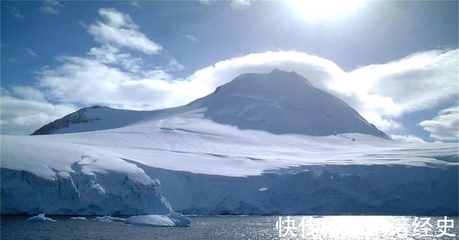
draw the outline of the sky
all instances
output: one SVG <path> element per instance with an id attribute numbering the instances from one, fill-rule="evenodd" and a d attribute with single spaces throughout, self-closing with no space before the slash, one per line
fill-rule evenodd
<path id="1" fill-rule="evenodd" d="M 2 134 L 29 134 L 43 125 L 85 107 L 101 105 L 124 109 L 151 110 L 179 106 L 210 93 L 217 87 L 246 72 L 269 72 L 275 68 L 299 73 L 317 87 L 337 96 L 359 112 L 363 117 L 397 141 L 418 142 L 459 142 L 459 96 L 458 1 L 396 1 L 334 0 L 312 1 L 306 0 L 260 1 L 243 0 L 223 1 L 210 0 L 190 1 L 47 1 L 1 1 L 1 108 L 0 117 Z"/>

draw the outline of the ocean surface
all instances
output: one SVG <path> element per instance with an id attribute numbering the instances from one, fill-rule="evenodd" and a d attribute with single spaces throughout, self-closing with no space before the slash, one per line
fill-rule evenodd
<path id="1" fill-rule="evenodd" d="M 26 221 L 28 216 L 1 216 L 1 240 L 16 239 L 220 239 L 353 239 L 459 239 L 459 222 L 458 217 L 444 216 L 433 217 L 411 216 L 190 216 L 192 223 L 189 227 L 150 227 L 129 225 L 122 222 L 99 222 L 93 221 L 94 217 L 87 217 L 87 220 L 71 220 L 69 216 L 48 216 L 58 221 L 52 222 L 34 222 Z"/>

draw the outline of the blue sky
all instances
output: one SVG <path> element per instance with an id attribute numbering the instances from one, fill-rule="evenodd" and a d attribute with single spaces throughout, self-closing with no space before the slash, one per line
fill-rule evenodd
<path id="1" fill-rule="evenodd" d="M 268 72 L 275 68 L 298 72 L 318 87 L 338 96 L 358 111 L 368 120 L 398 141 L 457 141 L 459 129 L 458 78 L 459 55 L 458 46 L 458 1 L 368 1 L 360 0 L 340 1 L 326 0 L 326 6 L 300 1 L 251 1 L 247 0 L 227 1 L 64 1 L 1 1 L 1 134 L 28 134 L 43 125 L 83 107 L 94 105 L 104 105 L 117 108 L 149 110 L 182 105 L 210 93 L 218 86 L 245 72 Z"/>

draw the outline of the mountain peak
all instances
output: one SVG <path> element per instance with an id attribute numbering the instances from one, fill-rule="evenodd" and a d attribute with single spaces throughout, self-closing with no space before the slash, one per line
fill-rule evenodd
<path id="1" fill-rule="evenodd" d="M 240 75 L 230 82 L 221 86 L 212 94 L 193 102 L 189 106 L 205 109 L 204 117 L 220 124 L 233 125 L 241 129 L 261 130 L 276 134 L 297 134 L 319 136 L 334 135 L 348 133 L 356 133 L 367 134 L 389 139 L 389 137 L 368 122 L 356 111 L 338 98 L 324 91 L 314 87 L 308 80 L 295 72 L 288 72 L 275 69 L 268 73 L 248 73 Z"/>
<path id="2" fill-rule="evenodd" d="M 310 85 L 313 85 L 308 80 L 299 74 L 294 71 L 289 72 L 277 69 L 275 69 L 271 71 L 270 74 L 276 78 L 283 78 L 289 80 L 296 79 L 300 79 Z"/>
<path id="3" fill-rule="evenodd" d="M 268 97 L 274 97 L 274 98 L 283 96 L 307 94 L 309 88 L 313 87 L 311 83 L 305 78 L 295 72 L 288 72 L 277 69 L 273 69 L 270 73 L 246 73 L 240 75 L 233 80 L 217 88 L 217 90 L 213 93 L 226 94 L 253 95 Z"/>
<path id="4" fill-rule="evenodd" d="M 285 71 L 278 69 L 274 69 L 269 73 L 272 74 L 286 74 L 295 73 L 294 71 L 290 72 Z"/>

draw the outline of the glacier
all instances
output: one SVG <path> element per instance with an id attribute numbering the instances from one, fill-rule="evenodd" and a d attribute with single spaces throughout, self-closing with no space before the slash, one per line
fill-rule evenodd
<path id="1" fill-rule="evenodd" d="M 352 134 L 345 136 L 314 137 L 298 135 L 286 135 L 280 136 L 258 131 L 242 131 L 229 126 L 222 127 L 214 123 L 205 123 L 206 129 L 198 132 L 196 127 L 188 129 L 182 125 L 179 130 L 154 128 L 135 133 L 127 129 L 41 136 L 2 136 L 1 213 L 104 215 L 127 215 L 162 214 L 174 211 L 190 214 L 382 214 L 453 215 L 458 213 L 458 160 L 456 144 L 403 144 L 366 135 Z"/>
<path id="2" fill-rule="evenodd" d="M 179 212 L 186 214 L 308 214 L 316 215 L 335 214 L 458 215 L 458 145 L 453 143 L 402 143 L 391 140 L 342 101 L 312 86 L 307 80 L 296 74 L 276 70 L 266 74 L 245 74 L 220 87 L 212 94 L 181 107 L 152 111 L 137 111 L 119 110 L 101 106 L 86 108 L 49 124 L 38 130 L 31 136 L 1 136 L 1 214 L 128 215 L 161 215 Z"/>

